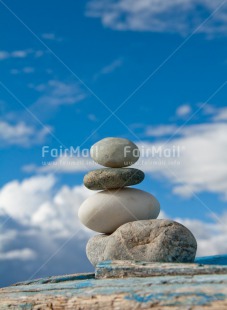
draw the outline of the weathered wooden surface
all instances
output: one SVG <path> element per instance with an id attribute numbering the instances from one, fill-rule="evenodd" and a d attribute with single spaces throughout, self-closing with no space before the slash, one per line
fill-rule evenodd
<path id="1" fill-rule="evenodd" d="M 182 275 L 171 273 L 169 276 L 167 267 L 160 263 L 160 268 L 165 268 L 165 273 L 146 277 L 111 278 L 105 279 L 95 279 L 94 274 L 78 274 L 65 276 L 53 277 L 20 283 L 0 290 L 0 309 L 25 309 L 23 310 L 35 309 L 107 309 L 105 310 L 118 309 L 128 310 L 135 309 L 202 309 L 227 309 L 227 274 L 221 273 L 215 274 L 220 266 L 209 266 L 210 274 L 201 275 L 199 274 Z M 109 262 L 108 265 L 116 266 L 117 262 Z M 131 262 L 130 269 L 134 263 L 138 267 L 138 262 Z M 169 264 L 170 269 L 174 267 Z"/>
<path id="2" fill-rule="evenodd" d="M 147 262 L 125 261 L 105 261 L 98 264 L 96 268 L 95 274 L 95 278 L 99 279 L 104 278 L 114 278 L 137 277 L 142 277 L 165 276 L 169 275 L 180 276 L 189 275 L 222 274 L 227 274 L 227 266 L 215 265 L 192 264 L 186 263 L 151 263 Z"/>

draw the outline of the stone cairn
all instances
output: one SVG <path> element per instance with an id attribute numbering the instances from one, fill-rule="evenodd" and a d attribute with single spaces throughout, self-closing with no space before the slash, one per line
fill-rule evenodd
<path id="1" fill-rule="evenodd" d="M 101 190 L 84 201 L 80 207 L 78 215 L 80 220 L 85 226 L 94 231 L 102 233 L 93 237 L 88 241 L 86 249 L 87 256 L 91 263 L 95 266 L 101 261 L 110 260 L 131 260 L 151 262 L 193 262 L 195 257 L 197 246 L 196 240 L 190 231 L 181 224 L 171 220 L 161 219 L 157 219 L 160 211 L 160 205 L 157 199 L 151 194 L 141 190 L 127 187 L 141 183 L 144 178 L 144 172 L 134 168 L 125 168 L 135 163 L 139 157 L 139 149 L 134 143 L 126 139 L 118 138 L 105 138 L 92 146 L 90 152 L 92 159 L 97 163 L 108 168 L 97 169 L 86 174 L 84 178 L 84 185 L 91 190 Z"/>

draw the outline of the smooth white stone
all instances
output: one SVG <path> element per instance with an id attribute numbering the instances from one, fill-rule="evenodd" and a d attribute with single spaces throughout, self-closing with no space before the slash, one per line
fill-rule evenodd
<path id="1" fill-rule="evenodd" d="M 78 215 L 81 222 L 87 227 L 97 232 L 104 233 L 113 233 L 117 228 L 126 223 L 138 220 L 156 219 L 158 217 L 160 210 L 160 205 L 156 198 L 151 194 L 138 189 L 128 188 L 109 190 L 99 192 L 91 196 L 83 202 L 79 209 Z"/>
<path id="2" fill-rule="evenodd" d="M 126 167 L 131 165 L 135 163 L 139 158 L 140 153 L 138 147 L 132 142 L 127 139 L 119 138 L 106 138 L 99 141 L 92 146 L 90 150 L 90 154 L 94 161 L 101 165 L 106 167 L 117 168 Z"/>

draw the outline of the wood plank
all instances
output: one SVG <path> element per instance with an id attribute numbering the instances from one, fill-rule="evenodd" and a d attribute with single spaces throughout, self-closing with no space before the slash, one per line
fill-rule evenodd
<path id="1" fill-rule="evenodd" d="M 107 278 L 113 278 L 136 277 L 148 277 L 170 275 L 194 275 L 217 274 L 227 274 L 227 266 L 195 264 L 184 263 L 156 263 L 146 262 L 126 261 L 122 261 L 107 261 L 99 263 L 96 268 L 95 275 L 96 279 Z"/>
<path id="2" fill-rule="evenodd" d="M 218 268 L 227 266 L 205 266 L 202 270 L 209 270 L 211 274 L 195 274 L 195 270 L 200 269 L 199 264 L 186 264 L 177 264 L 177 268 L 171 264 L 168 266 L 158 263 L 155 267 L 158 275 L 146 276 L 137 276 L 122 278 L 106 278 L 96 279 L 93 274 L 77 274 L 47 278 L 23 282 L 0 290 L 0 309 L 3 310 L 9 309 L 13 310 L 17 309 L 26 310 L 34 309 L 38 310 L 47 309 L 57 310 L 64 309 L 71 309 L 96 310 L 101 309 L 105 310 L 118 309 L 128 310 L 135 309 L 151 309 L 162 310 L 185 309 L 192 310 L 207 309 L 227 310 L 227 276 L 225 267 L 222 269 Z M 142 271 L 149 263 L 130 262 L 127 269 L 132 271 L 132 265 L 137 267 L 141 264 Z M 106 266 L 111 264 L 112 268 L 119 267 L 119 262 L 107 262 L 102 264 Z M 192 271 L 187 275 L 182 274 L 177 274 L 181 268 L 188 271 L 191 267 Z M 122 262 L 123 267 L 126 268 L 126 262 Z"/>

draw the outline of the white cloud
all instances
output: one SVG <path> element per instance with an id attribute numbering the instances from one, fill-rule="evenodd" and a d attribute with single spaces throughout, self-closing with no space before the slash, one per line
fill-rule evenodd
<path id="1" fill-rule="evenodd" d="M 100 18 L 104 26 L 109 27 L 113 29 L 120 30 L 147 31 L 158 32 L 178 33 L 182 35 L 187 35 L 197 28 L 217 7 L 224 2 L 221 0 L 174 0 L 170 1 L 160 0 L 119 0 L 115 1 L 111 0 L 90 0 L 87 7 L 86 15 L 90 17 Z M 206 23 L 197 30 L 198 33 L 202 33 L 211 36 L 217 34 L 221 34 L 226 35 L 227 27 L 227 8 L 224 4 Z"/>
<path id="2" fill-rule="evenodd" d="M 174 193 L 181 196 L 190 197 L 195 193 L 207 192 L 219 194 L 226 200 L 227 196 L 226 190 L 227 186 L 227 163 L 226 159 L 227 147 L 227 123 L 205 123 L 203 124 L 197 124 L 183 127 L 176 130 L 174 126 L 172 128 L 168 126 L 166 132 L 164 126 L 155 128 L 157 132 L 165 134 L 168 130 L 170 138 L 173 135 L 169 142 L 167 139 L 162 139 L 152 144 L 148 142 L 141 143 L 139 147 L 152 150 L 162 148 L 161 155 L 156 154 L 156 158 L 151 154 L 146 158 L 141 158 L 136 165 L 152 175 L 159 175 L 166 179 L 172 184 Z M 179 146 L 180 152 L 179 158 L 175 155 L 179 153 L 169 152 L 167 151 L 177 149 Z M 152 135 L 152 130 L 149 131 Z"/>
<path id="3" fill-rule="evenodd" d="M 38 50 L 34 52 L 34 56 L 37 58 L 39 58 L 43 56 L 44 55 L 44 51 L 42 50 Z"/>
<path id="4" fill-rule="evenodd" d="M 1 212 L 9 216 L 20 224 L 38 228 L 45 231 L 52 231 L 56 234 L 64 236 L 68 235 L 77 229 L 82 227 L 77 217 L 77 213 L 79 206 L 92 192 L 88 190 L 83 186 L 77 186 L 71 188 L 64 186 L 57 191 L 55 189 L 57 179 L 52 175 L 48 175 L 44 176 L 37 176 L 26 179 L 21 182 L 16 180 L 8 183 L 0 190 L 0 208 Z"/>
<path id="5" fill-rule="evenodd" d="M 19 70 L 20 69 L 11 69 L 10 72 L 11 74 L 15 75 L 23 73 L 28 74 L 32 73 L 36 70 L 32 67 L 25 67 Z"/>
<path id="6" fill-rule="evenodd" d="M 55 40 L 56 37 L 54 33 L 43 33 L 42 36 L 42 38 L 49 40 Z"/>
<path id="7" fill-rule="evenodd" d="M 211 104 L 205 103 L 199 103 L 198 106 L 198 108 L 202 111 L 203 115 L 208 116 L 211 121 L 218 122 L 227 121 L 227 108 L 226 106 L 222 107 L 217 107 Z"/>
<path id="8" fill-rule="evenodd" d="M 0 191 L 0 207 L 6 214 L 24 224 L 29 224 L 31 220 L 31 216 L 36 209 L 46 200 L 50 199 L 51 191 L 56 181 L 53 176 L 50 175 L 45 177 L 36 177 L 24 180 L 21 183 L 16 180 L 6 184 Z"/>
<path id="9" fill-rule="evenodd" d="M 15 180 L 4 185 L 0 190 L 0 252 L 1 268 L 0 272 L 1 280 L 1 285 L 5 286 L 18 281 L 26 280 L 32 277 L 42 277 L 50 275 L 63 274 L 88 271 L 93 269 L 88 261 L 86 257 L 85 250 L 86 242 L 93 233 L 84 227 L 79 221 L 77 214 L 79 206 L 87 197 L 93 193 L 82 186 L 69 187 L 64 185 L 59 187 L 57 183 L 57 179 L 51 175 L 45 176 L 35 176 L 21 181 Z"/>
<path id="10" fill-rule="evenodd" d="M 198 109 L 199 107 L 202 111 L 204 115 L 209 115 L 207 116 L 211 115 L 216 114 L 217 107 L 216 109 L 213 105 L 206 103 L 199 103 L 198 105 Z"/>
<path id="11" fill-rule="evenodd" d="M 0 60 L 3 60 L 9 58 L 9 53 L 5 51 L 0 51 Z"/>
<path id="12" fill-rule="evenodd" d="M 146 129 L 146 135 L 152 137 L 161 137 L 166 136 L 175 132 L 176 132 L 177 128 L 177 126 L 175 125 L 162 125 L 158 126 L 148 126 Z"/>
<path id="13" fill-rule="evenodd" d="M 23 58 L 27 57 L 27 55 L 31 52 L 27 50 L 17 50 L 12 52 L 11 53 L 11 57 L 16 58 Z"/>
<path id="14" fill-rule="evenodd" d="M 118 68 L 122 66 L 123 62 L 123 60 L 122 59 L 118 59 L 114 61 L 110 64 L 102 68 L 102 71 L 101 69 L 100 74 L 107 74 L 111 73 L 117 69 Z"/>
<path id="15" fill-rule="evenodd" d="M 115 60 L 109 64 L 103 67 L 94 77 L 94 79 L 96 79 L 103 75 L 105 75 L 109 74 L 113 72 L 117 69 L 122 66 L 123 62 L 123 60 L 121 59 L 117 59 Z"/>
<path id="16" fill-rule="evenodd" d="M 226 121 L 227 119 L 227 109 L 225 106 L 224 108 L 216 109 L 214 114 L 213 119 L 215 121 Z"/>
<path id="17" fill-rule="evenodd" d="M 16 50 L 11 52 L 5 51 L 0 51 L 0 60 L 3 60 L 11 58 L 26 58 L 29 54 L 33 53 L 33 51 L 29 49 L 30 50 Z"/>
<path id="18" fill-rule="evenodd" d="M 61 42 L 62 40 L 62 38 L 58 37 L 53 33 L 43 33 L 41 36 L 43 39 L 52 41 L 56 41 Z"/>
<path id="19" fill-rule="evenodd" d="M 23 73 L 28 73 L 26 74 L 33 73 L 34 72 L 34 68 L 32 67 L 24 67 L 22 70 Z"/>
<path id="20" fill-rule="evenodd" d="M 44 92 L 43 93 L 40 98 L 36 101 L 35 105 L 38 106 L 38 105 L 45 106 L 56 106 L 54 107 L 65 105 L 72 105 L 81 101 L 87 97 L 86 93 L 81 88 L 78 83 L 74 83 L 70 82 L 69 83 L 56 80 L 51 80 L 46 84 L 42 84 L 34 87 L 38 91 Z"/>
<path id="21" fill-rule="evenodd" d="M 43 128 L 38 130 L 38 129 L 32 126 L 30 126 L 23 122 L 22 121 L 17 123 L 12 124 L 8 122 L 0 120 L 0 141 L 2 146 L 14 145 L 18 145 L 26 147 L 29 146 L 42 143 L 45 139 L 46 137 L 49 133 L 50 128 L 48 127 Z"/>
<path id="22" fill-rule="evenodd" d="M 0 61 L 2 60 L 11 59 L 9 60 L 16 59 L 24 59 L 28 57 L 28 56 L 32 56 L 36 58 L 38 58 L 44 55 L 44 51 L 40 50 L 27 49 L 25 50 L 16 50 L 12 51 L 0 50 Z"/>
<path id="23" fill-rule="evenodd" d="M 190 115 L 192 111 L 191 106 L 187 104 L 185 104 L 180 106 L 179 106 L 176 111 L 176 115 L 180 118 L 182 118 L 186 117 Z"/>
<path id="24" fill-rule="evenodd" d="M 47 85 L 43 83 L 41 84 L 35 85 L 34 83 L 30 83 L 29 82 L 28 87 L 35 90 L 39 92 L 43 92 L 43 91 L 47 90 Z"/>
<path id="25" fill-rule="evenodd" d="M 31 173 L 31 172 L 48 173 L 68 173 L 83 172 L 87 172 L 91 170 L 97 169 L 102 167 L 94 162 L 90 157 L 86 157 L 70 156 L 64 155 L 66 156 L 61 156 L 56 159 L 52 161 L 46 161 L 44 157 L 44 159 L 41 167 L 31 164 L 23 167 L 23 171 Z"/>
<path id="26" fill-rule="evenodd" d="M 36 253 L 32 250 L 28 248 L 24 248 L 26 249 L 14 250 L 13 250 L 3 253 L 0 252 L 0 260 L 24 260 L 22 261 L 32 260 L 36 258 Z"/>
<path id="27" fill-rule="evenodd" d="M 88 114 L 88 118 L 90 121 L 97 122 L 98 120 L 95 114 Z"/>

